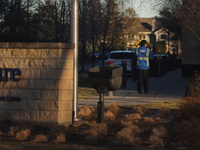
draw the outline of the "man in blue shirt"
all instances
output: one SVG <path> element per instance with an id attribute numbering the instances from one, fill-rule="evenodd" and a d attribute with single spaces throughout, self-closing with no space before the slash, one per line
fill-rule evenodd
<path id="1" fill-rule="evenodd" d="M 150 69 L 149 63 L 149 59 L 153 59 L 154 56 L 153 51 L 146 47 L 147 46 L 147 42 L 146 40 L 142 40 L 140 43 L 141 46 L 138 48 L 136 48 L 136 51 L 135 51 L 133 60 L 135 60 L 136 66 L 136 71 L 137 85 L 137 89 L 139 94 L 142 94 L 142 85 L 144 85 L 144 93 L 148 94 L 149 80 L 149 67 Z"/>

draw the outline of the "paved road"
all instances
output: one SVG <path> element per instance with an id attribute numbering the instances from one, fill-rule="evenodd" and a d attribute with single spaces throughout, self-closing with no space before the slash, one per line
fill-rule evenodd
<path id="1" fill-rule="evenodd" d="M 164 77 L 160 78 L 151 77 L 149 83 L 149 94 L 138 94 L 136 86 L 136 82 L 132 82 L 131 79 L 127 80 L 127 84 L 125 89 L 122 89 L 122 88 L 117 91 L 113 92 L 113 96 L 104 96 L 104 104 L 107 105 L 114 102 L 118 103 L 120 105 L 130 105 L 143 104 L 159 102 L 163 102 L 175 100 L 182 98 L 185 94 L 186 86 L 189 80 L 189 78 L 181 78 L 181 70 L 179 67 L 179 69 L 169 72 L 164 75 Z M 92 106 L 96 106 L 98 101 L 99 101 L 99 96 L 94 97 L 89 99 L 79 100 L 78 103 L 79 106 L 83 105 L 88 104 Z"/>

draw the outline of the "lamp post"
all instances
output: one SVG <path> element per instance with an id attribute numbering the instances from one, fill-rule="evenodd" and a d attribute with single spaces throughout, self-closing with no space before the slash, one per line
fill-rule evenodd
<path id="1" fill-rule="evenodd" d="M 73 121 L 77 121 L 81 120 L 77 117 L 79 115 L 77 114 L 78 108 L 78 95 L 77 97 L 78 89 L 78 0 L 71 0 L 71 43 L 73 43 L 75 44 L 74 53 L 74 84 L 73 88 L 74 86 L 73 97 L 74 97 L 73 104 Z"/>

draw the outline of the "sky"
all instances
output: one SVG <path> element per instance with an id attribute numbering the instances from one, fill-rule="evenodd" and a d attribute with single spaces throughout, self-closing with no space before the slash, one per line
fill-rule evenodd
<path id="1" fill-rule="evenodd" d="M 129 2 L 129 6 L 127 7 L 131 6 L 130 7 L 135 9 L 136 11 L 136 12 L 140 18 L 152 18 L 156 16 L 159 16 L 159 11 L 158 11 L 161 5 L 159 2 L 161 1 L 159 0 L 130 0 Z"/>

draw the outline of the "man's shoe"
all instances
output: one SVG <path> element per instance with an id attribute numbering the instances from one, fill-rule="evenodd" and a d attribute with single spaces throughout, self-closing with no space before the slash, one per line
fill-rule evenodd
<path id="1" fill-rule="evenodd" d="M 142 94 L 143 93 L 139 91 L 138 94 Z"/>
<path id="2" fill-rule="evenodd" d="M 150 92 L 145 92 L 143 93 L 148 94 Z"/>

